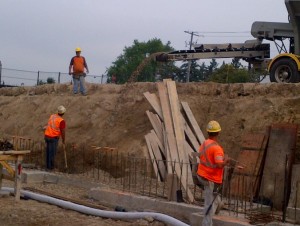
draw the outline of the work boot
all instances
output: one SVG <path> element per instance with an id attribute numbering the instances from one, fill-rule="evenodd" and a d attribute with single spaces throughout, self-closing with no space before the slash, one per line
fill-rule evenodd
<path id="1" fill-rule="evenodd" d="M 216 209 L 215 213 L 217 216 L 220 212 L 222 208 L 223 210 L 224 204 L 224 202 L 222 201 L 220 201 Z"/>

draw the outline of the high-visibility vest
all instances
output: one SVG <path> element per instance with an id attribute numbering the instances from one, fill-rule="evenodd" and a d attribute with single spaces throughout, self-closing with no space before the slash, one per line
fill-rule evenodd
<path id="1" fill-rule="evenodd" d="M 86 64 L 85 59 L 85 58 L 81 56 L 77 57 L 79 56 L 75 56 L 74 58 L 73 56 L 73 72 L 76 73 L 82 73 L 84 72 L 84 68 Z"/>
<path id="2" fill-rule="evenodd" d="M 199 151 L 200 155 L 200 162 L 198 166 L 198 172 L 197 170 L 198 175 L 210 181 L 217 183 L 222 183 L 223 175 L 223 168 L 218 168 L 216 162 L 216 161 L 221 162 L 224 160 L 224 153 L 222 148 L 218 143 L 213 140 L 209 139 L 207 139 L 200 147 Z M 214 151 L 217 151 L 221 154 L 218 156 L 214 156 Z"/>
<path id="3" fill-rule="evenodd" d="M 48 121 L 48 123 L 47 127 L 45 131 L 45 135 L 49 137 L 59 137 L 61 135 L 60 124 L 64 119 L 62 117 L 57 114 L 52 114 L 54 115 L 51 115 Z"/>

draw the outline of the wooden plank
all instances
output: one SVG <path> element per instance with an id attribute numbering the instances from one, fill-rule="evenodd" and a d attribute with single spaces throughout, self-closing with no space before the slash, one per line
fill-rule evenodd
<path id="1" fill-rule="evenodd" d="M 187 153 L 184 148 L 184 139 L 185 141 L 184 132 L 184 128 L 183 121 L 181 115 L 179 101 L 175 83 L 174 81 L 170 81 L 168 82 L 167 83 L 167 87 L 170 104 L 171 109 L 171 113 L 173 124 L 173 128 L 174 128 L 177 146 L 177 150 L 178 158 L 181 164 L 182 170 L 182 174 L 181 172 L 180 179 L 181 183 L 187 194 L 189 201 L 193 202 L 194 200 L 194 196 L 192 192 L 190 190 L 188 186 L 189 184 L 193 184 L 193 182 L 191 170 L 189 165 L 189 161 Z"/>
<path id="2" fill-rule="evenodd" d="M 167 183 L 167 195 L 168 201 L 177 201 L 177 191 L 179 188 L 179 183 L 177 175 L 174 173 L 169 173 L 167 176 L 166 185 Z"/>
<path id="3" fill-rule="evenodd" d="M 163 119 L 162 112 L 159 99 L 158 98 L 155 94 L 152 94 L 148 92 L 145 92 L 144 95 L 152 107 L 161 119 Z"/>
<path id="4" fill-rule="evenodd" d="M 16 157 L 12 155 L 0 155 L 0 161 L 15 161 Z"/>
<path id="5" fill-rule="evenodd" d="M 156 175 L 156 178 L 159 178 L 159 182 L 160 181 L 160 177 L 159 175 L 157 163 L 156 163 L 152 148 L 151 141 L 150 142 L 151 137 L 150 139 L 150 134 L 146 134 L 148 135 L 145 135 L 145 138 L 148 149 L 148 152 L 150 156 L 150 158 L 152 161 L 152 163 L 155 175 Z"/>
<path id="6" fill-rule="evenodd" d="M 163 156 L 166 160 L 165 152 L 163 144 L 162 144 L 154 130 L 151 130 L 151 134 L 154 141 L 157 143 L 162 155 L 162 158 Z"/>
<path id="7" fill-rule="evenodd" d="M 161 143 L 163 143 L 163 132 L 162 125 L 159 123 L 158 122 L 157 118 L 154 116 L 156 115 L 149 111 L 146 111 L 146 113 L 154 130 L 157 135 L 159 140 L 160 140 Z"/>
<path id="8" fill-rule="evenodd" d="M 157 83 L 157 86 L 159 94 L 159 98 L 160 98 L 163 115 L 164 129 L 166 130 L 164 131 L 165 137 L 165 147 L 167 154 L 166 153 L 168 164 L 170 165 L 166 168 L 168 168 L 168 172 L 172 174 L 172 171 L 170 172 L 171 162 L 174 161 L 178 163 L 179 161 L 177 153 L 177 147 L 175 137 L 171 115 L 170 103 L 169 103 L 167 91 L 165 85 L 162 83 Z M 179 165 L 180 164 L 175 164 L 175 171 L 177 175 L 181 175 L 181 169 Z"/>
<path id="9" fill-rule="evenodd" d="M 161 151 L 159 150 L 159 146 L 157 142 L 158 139 L 155 138 L 156 134 L 151 132 L 149 135 L 149 139 L 152 147 L 152 149 L 156 163 L 158 167 L 159 172 L 162 179 L 163 181 L 165 178 L 166 174 L 166 170 L 165 161 L 163 161 L 163 159 Z"/>
<path id="10" fill-rule="evenodd" d="M 164 143 L 165 153 L 167 168 L 167 172 L 169 173 L 173 173 L 174 169 L 173 171 L 172 161 L 171 163 L 172 160 L 169 148 L 169 146 L 166 133 L 165 131 L 165 127 L 163 125 L 162 130 L 163 128 L 163 133 Z"/>
<path id="11" fill-rule="evenodd" d="M 16 155 L 27 154 L 31 152 L 30 150 L 25 150 L 19 151 L 13 150 L 10 150 L 6 151 L 0 151 L 0 155 Z"/>
<path id="12" fill-rule="evenodd" d="M 6 167 L 7 172 L 12 176 L 16 175 L 15 174 L 14 169 L 5 161 L 0 161 L 0 163 L 5 169 Z"/>
<path id="13" fill-rule="evenodd" d="M 202 144 L 205 140 L 205 138 L 195 118 L 187 102 L 181 102 L 181 104 L 186 115 L 189 123 L 190 123 L 191 127 L 191 128 L 195 134 L 200 144 Z"/>
<path id="14" fill-rule="evenodd" d="M 198 141 L 188 124 L 185 124 L 184 127 L 184 131 L 189 141 L 190 144 L 191 142 L 191 147 L 192 147 L 194 151 L 198 151 L 200 146 L 199 142 Z"/>
<path id="15" fill-rule="evenodd" d="M 15 176 L 14 189 L 15 199 L 16 201 L 20 201 L 21 185 L 21 178 L 22 168 L 22 164 L 23 156 L 19 155 L 18 154 L 15 164 Z"/>

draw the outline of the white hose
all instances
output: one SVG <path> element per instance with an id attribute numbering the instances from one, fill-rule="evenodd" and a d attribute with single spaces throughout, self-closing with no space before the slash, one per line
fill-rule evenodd
<path id="1" fill-rule="evenodd" d="M 149 217 L 173 226 L 188 226 L 188 225 L 174 218 L 164 214 L 152 212 L 122 212 L 108 211 L 96 209 L 81 205 L 66 201 L 47 196 L 46 195 L 38 194 L 28 191 L 21 190 L 21 194 L 26 198 L 28 198 L 47 203 L 59 206 L 66 209 L 70 209 L 85 214 L 92 215 L 100 217 L 116 219 L 139 219 Z M 14 192 L 14 188 L 2 187 L 2 191 L 3 190 L 11 192 Z"/>

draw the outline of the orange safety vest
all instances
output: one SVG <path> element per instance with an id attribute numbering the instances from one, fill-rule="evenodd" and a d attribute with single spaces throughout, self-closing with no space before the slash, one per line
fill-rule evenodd
<path id="1" fill-rule="evenodd" d="M 199 150 L 200 156 L 200 162 L 198 166 L 197 174 L 202 177 L 210 181 L 221 184 L 222 183 L 223 175 L 223 168 L 218 168 L 216 164 L 217 163 L 222 163 L 224 160 L 224 152 L 222 148 L 218 143 L 213 140 L 209 139 L 208 139 L 204 141 L 204 143 L 200 146 Z"/>
<path id="2" fill-rule="evenodd" d="M 81 56 L 77 57 L 79 56 L 74 56 L 72 60 L 73 60 L 73 72 L 77 74 L 79 73 L 83 73 L 84 72 L 84 68 L 86 64 L 85 59 L 85 58 Z"/>
<path id="3" fill-rule="evenodd" d="M 61 135 L 60 124 L 64 119 L 62 117 L 57 114 L 52 114 L 54 115 L 51 115 L 48 121 L 48 123 L 47 127 L 45 131 L 45 135 L 49 137 L 59 137 Z"/>

